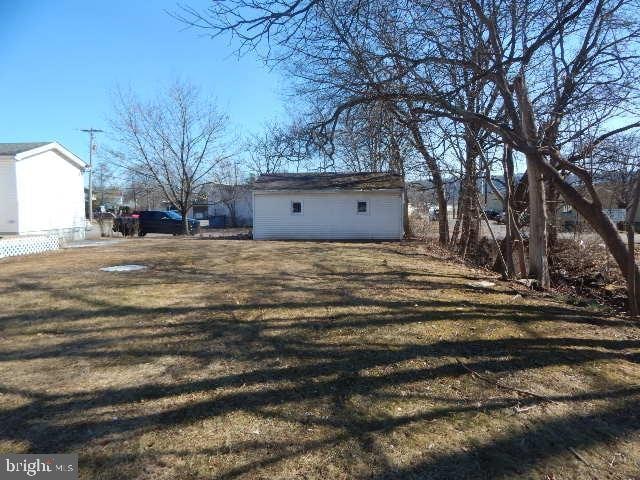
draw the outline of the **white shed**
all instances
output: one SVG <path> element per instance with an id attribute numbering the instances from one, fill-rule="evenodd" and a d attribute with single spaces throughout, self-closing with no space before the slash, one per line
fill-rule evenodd
<path id="1" fill-rule="evenodd" d="M 300 173 L 296 174 L 274 174 L 262 175 L 254 182 L 253 199 L 253 239 L 402 239 L 404 232 L 403 218 L 404 182 L 400 175 L 380 173 Z"/>
<path id="2" fill-rule="evenodd" d="M 85 238 L 85 226 L 84 171 L 87 165 L 78 157 L 56 142 L 44 142 L 40 143 L 0 143 L 0 234 L 41 235 L 55 235 L 69 239 Z"/>

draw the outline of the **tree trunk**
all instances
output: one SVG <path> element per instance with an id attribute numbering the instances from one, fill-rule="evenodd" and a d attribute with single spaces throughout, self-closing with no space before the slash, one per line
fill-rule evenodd
<path id="1" fill-rule="evenodd" d="M 479 243 L 480 239 L 481 217 L 481 212 L 482 210 L 478 203 L 474 202 L 474 204 L 472 204 L 470 220 L 469 243 L 471 250 L 472 255 L 476 256 L 478 252 Z M 474 184 L 474 193 L 477 199 L 478 197 L 478 191 Z"/>
<path id="2" fill-rule="evenodd" d="M 559 196 L 557 190 L 551 181 L 545 181 L 545 187 L 547 222 L 547 251 L 552 252 L 556 250 L 558 235 L 558 200 Z"/>
<path id="3" fill-rule="evenodd" d="M 409 216 L 409 204 L 405 188 L 403 207 L 403 214 L 404 234 L 404 238 L 411 238 L 412 233 Z"/>
<path id="4" fill-rule="evenodd" d="M 514 174 L 513 151 L 511 147 L 505 145 L 505 150 L 503 158 L 503 165 L 505 180 L 505 220 L 507 245 L 505 252 L 507 259 L 507 264 L 512 276 L 516 276 L 516 271 L 513 259 L 513 247 L 514 233 L 516 233 L 518 238 L 521 238 L 520 232 L 517 231 L 518 227 L 513 220 L 513 190 Z"/>
<path id="5" fill-rule="evenodd" d="M 445 196 L 443 183 L 439 174 L 436 182 L 436 177 L 432 175 L 437 194 L 439 213 L 438 217 L 439 227 L 439 243 L 444 246 L 448 245 L 449 237 L 448 207 L 446 196 Z"/>
<path id="6" fill-rule="evenodd" d="M 519 226 L 516 221 L 513 209 L 511 209 L 510 212 L 511 232 L 514 237 L 514 241 L 517 245 L 518 258 L 518 262 L 520 273 L 522 277 L 527 277 L 528 275 L 525 257 L 524 239 L 519 229 Z"/>
<path id="7" fill-rule="evenodd" d="M 465 138 L 466 150 L 464 184 L 464 200 L 460 209 L 461 232 L 458 247 L 458 252 L 464 257 L 468 254 L 475 256 L 477 252 L 479 240 L 480 220 L 480 210 L 476 199 L 478 198 L 477 183 L 478 176 L 476 165 L 476 159 L 478 152 L 477 143 L 474 136 L 475 132 L 470 130 Z"/>
<path id="8" fill-rule="evenodd" d="M 632 191 L 632 198 L 627 213 L 627 237 L 628 259 L 628 270 L 630 274 L 627 277 L 627 286 L 629 309 L 632 316 L 637 318 L 640 314 L 640 297 L 638 294 L 640 287 L 635 275 L 633 273 L 637 271 L 635 256 L 635 227 L 634 223 L 638 210 L 640 202 L 640 175 L 639 173 Z"/>
<path id="9" fill-rule="evenodd" d="M 237 227 L 237 215 L 235 201 L 230 203 L 226 206 L 229 212 L 230 220 L 230 226 L 234 228 Z"/>
<path id="10" fill-rule="evenodd" d="M 504 265 L 506 262 L 506 270 L 505 274 L 512 279 L 517 274 L 513 260 L 513 245 L 514 231 L 517 227 L 512 220 L 513 184 L 514 171 L 513 160 L 513 152 L 511 147 L 505 145 L 503 157 L 503 170 L 505 189 L 503 200 L 503 205 L 505 224 L 505 237 L 501 243 L 500 249 L 504 263 L 498 254 L 494 264 L 494 269 L 502 274 L 501 268 L 505 268 Z"/>
<path id="11" fill-rule="evenodd" d="M 640 271 L 635 263 L 630 262 L 631 251 L 622 239 L 615 226 L 608 216 L 601 209 L 593 208 L 584 208 L 573 205 L 578 211 L 600 235 L 619 267 L 627 281 L 630 291 L 631 289 L 630 302 L 632 297 L 636 299 L 640 297 Z"/>
<path id="12" fill-rule="evenodd" d="M 542 288 L 548 289 L 550 286 L 550 279 L 547 254 L 547 227 L 544 183 L 539 165 L 539 160 L 535 158 L 535 154 L 527 154 L 527 167 L 529 183 L 529 224 L 530 228 L 529 243 L 529 276 L 538 280 Z"/>
<path id="13" fill-rule="evenodd" d="M 447 246 L 449 241 L 449 229 L 447 203 L 440 167 L 437 161 L 428 151 L 424 143 L 423 138 L 416 121 L 409 122 L 409 128 L 412 134 L 414 140 L 414 144 L 416 148 L 422 156 L 431 175 L 438 203 L 439 213 L 438 217 L 439 227 L 439 243 L 444 246 Z"/>
<path id="14" fill-rule="evenodd" d="M 488 218 L 485 211 L 481 209 L 480 198 L 478 197 L 476 191 L 476 199 L 478 207 L 479 214 L 484 220 L 489 232 L 492 239 L 497 248 L 497 255 L 499 260 L 501 264 L 501 270 L 500 268 L 501 275 L 504 280 L 508 279 L 510 270 L 504 257 L 500 244 L 496 238 Z"/>
<path id="15" fill-rule="evenodd" d="M 547 253 L 547 240 L 545 194 L 544 182 L 540 165 L 542 158 L 540 154 L 531 152 L 526 154 L 527 169 L 529 190 L 529 223 L 530 227 L 529 250 L 529 276 L 538 280 L 541 287 L 546 289 L 550 287 L 550 280 Z M 528 145 L 533 147 L 537 142 L 537 134 L 535 124 L 535 118 L 523 75 L 514 79 L 514 87 L 520 109 L 520 126 L 527 140 Z"/>
<path id="16" fill-rule="evenodd" d="M 614 258 L 628 284 L 630 291 L 630 297 L 640 298 L 640 271 L 635 261 L 631 265 L 630 258 L 630 250 L 622 239 L 610 218 L 604 213 L 598 200 L 594 197 L 595 204 L 587 200 L 573 187 L 564 181 L 556 169 L 547 162 L 540 156 L 540 167 L 554 184 L 563 197 L 590 225 L 601 237 L 607 248 Z"/>
<path id="17" fill-rule="evenodd" d="M 633 272 L 637 272 L 637 268 L 635 258 L 635 234 L 633 221 L 627 223 L 627 243 L 629 252 L 628 255 L 628 265 L 629 274 L 627 277 L 627 288 L 629 308 L 630 312 L 633 317 L 638 317 L 640 314 L 640 307 L 639 303 L 640 297 L 640 286 L 635 275 L 633 275 Z"/>
<path id="18" fill-rule="evenodd" d="M 189 235 L 190 233 L 189 229 L 188 216 L 188 211 L 187 211 L 183 209 L 181 211 L 182 220 L 183 234 L 185 235 Z"/>
<path id="19" fill-rule="evenodd" d="M 465 192 L 465 188 L 462 177 L 461 177 L 459 181 L 459 189 L 457 201 L 457 214 L 454 216 L 456 220 L 454 226 L 449 242 L 450 247 L 454 249 L 457 244 L 460 233 L 461 223 L 461 216 L 462 206 L 464 203 Z"/>
<path id="20" fill-rule="evenodd" d="M 463 194 L 462 196 L 463 200 L 459 208 L 458 220 L 460 223 L 460 235 L 457 247 L 457 251 L 461 254 L 464 259 L 466 255 L 469 244 L 470 226 L 470 219 L 473 199 L 472 195 L 476 192 L 472 192 L 468 184 L 468 179 L 465 175 Z"/>
<path id="21" fill-rule="evenodd" d="M 458 216 L 457 216 L 449 243 L 450 248 L 454 250 L 459 235 L 460 229 L 460 206 L 458 206 Z"/>

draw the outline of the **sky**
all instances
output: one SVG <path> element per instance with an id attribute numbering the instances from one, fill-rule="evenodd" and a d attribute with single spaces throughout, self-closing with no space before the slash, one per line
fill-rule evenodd
<path id="1" fill-rule="evenodd" d="M 157 96 L 172 82 L 179 79 L 198 86 L 204 95 L 213 97 L 230 118 L 230 135 L 236 136 L 258 131 L 267 122 L 284 116 L 283 80 L 278 72 L 271 71 L 254 55 L 236 56 L 229 38 L 208 38 L 200 31 L 188 29 L 165 11 L 177 11 L 177 0 L 112 0 L 108 1 L 76 0 L 0 0 L 0 142 L 58 141 L 83 159 L 88 160 L 88 135 L 79 130 L 91 127 L 106 130 L 111 113 L 113 91 L 119 86 L 133 91 L 144 98 Z M 182 0 L 193 7 L 206 6 L 207 0 Z M 98 149 L 107 141 L 104 133 L 97 136 Z"/>

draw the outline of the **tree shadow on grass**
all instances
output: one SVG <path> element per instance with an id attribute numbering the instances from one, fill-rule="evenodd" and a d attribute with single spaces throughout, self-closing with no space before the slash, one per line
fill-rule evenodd
<path id="1" fill-rule="evenodd" d="M 252 297 L 240 303 L 218 301 L 204 305 L 133 306 L 33 281 L 16 281 L 15 289 L 36 289 L 75 304 L 73 308 L 36 309 L 0 315 L 6 336 L 19 335 L 21 322 L 40 333 L 62 336 L 50 345 L 0 349 L 0 362 L 14 366 L 35 361 L 79 362 L 97 369 L 104 365 L 143 365 L 168 356 L 179 359 L 187 374 L 197 374 L 200 367 L 232 362 L 242 365 L 200 375 L 196 380 L 180 374 L 137 385 L 91 388 L 69 393 L 3 386 L 0 393 L 25 398 L 25 402 L 0 409 L 0 440 L 27 444 L 31 452 L 82 451 L 89 444 L 123 442 L 150 433 L 158 435 L 239 413 L 272 422 L 319 430 L 324 433 L 294 442 L 271 438 L 259 442 L 239 438 L 223 448 L 184 445 L 131 453 L 113 451 L 104 457 L 94 449 L 80 460 L 85 471 L 105 479 L 139 474 L 144 465 L 161 455 L 171 454 L 182 458 L 211 455 L 237 458 L 234 464 L 211 474 L 215 478 L 257 477 L 270 468 L 330 450 L 340 453 L 344 476 L 382 478 L 502 478 L 540 474 L 549 461 L 574 449 L 605 446 L 637 434 L 640 426 L 637 416 L 640 386 L 569 391 L 560 384 L 550 400 L 570 407 L 570 413 L 551 415 L 526 426 L 509 420 L 502 433 L 472 445 L 451 445 L 447 450 L 430 453 L 414 447 L 409 465 L 400 465 L 384 440 L 407 427 L 465 423 L 473 430 L 472 416 L 480 412 L 497 420 L 515 408 L 545 408 L 545 400 L 477 383 L 455 360 L 462 357 L 469 368 L 496 378 L 515 378 L 547 368 L 571 372 L 599 362 L 639 363 L 640 339 L 574 336 L 572 328 L 630 326 L 622 320 L 589 315 L 579 309 L 522 304 L 494 305 L 467 299 L 461 311 L 459 300 L 374 298 L 359 291 L 389 283 L 406 288 L 461 289 L 460 280 L 450 283 L 414 272 L 343 272 L 330 268 L 314 270 L 318 285 L 296 287 L 301 299 L 270 301 L 263 292 L 294 289 L 295 275 L 242 276 L 232 273 L 214 275 L 196 267 L 180 273 L 188 279 L 236 282 L 240 291 L 253 283 Z M 569 328 L 562 336 L 491 336 L 458 329 L 492 323 L 517 327 L 555 321 Z M 349 470 L 349 458 L 369 465 L 368 474 Z M 390 412 L 388 405 L 411 406 L 416 412 Z M 459 396 L 447 389 L 448 385 L 462 385 Z M 330 283 L 340 280 L 341 286 L 332 288 Z M 100 471 L 105 463 L 112 472 Z"/>
<path id="2" fill-rule="evenodd" d="M 373 480 L 402 479 L 426 479 L 474 478 L 483 479 L 524 478 L 551 478 L 553 471 L 545 471 L 544 461 L 562 456 L 574 478 L 607 478 L 615 471 L 612 467 L 613 457 L 597 458 L 595 462 L 586 459 L 576 451 L 599 446 L 606 442 L 621 440 L 630 435 L 637 435 L 640 425 L 638 410 L 640 401 L 635 390 L 634 397 L 627 399 L 618 406 L 586 414 L 573 414 L 560 418 L 538 423 L 526 429 L 506 435 L 474 448 L 434 455 L 430 458 L 410 467 L 389 469 L 372 476 Z M 640 459 L 634 451 L 632 461 L 640 471 Z"/>

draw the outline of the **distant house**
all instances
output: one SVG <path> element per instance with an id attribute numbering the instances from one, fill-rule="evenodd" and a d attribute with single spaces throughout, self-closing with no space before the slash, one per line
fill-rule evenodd
<path id="1" fill-rule="evenodd" d="M 404 193 L 404 181 L 400 175 L 381 173 L 303 173 L 299 174 L 276 174 L 262 175 L 254 182 L 253 199 L 253 238 L 258 239 L 402 239 L 404 234 L 403 215 Z"/>
<path id="2" fill-rule="evenodd" d="M 120 207 L 125 206 L 124 195 L 123 189 L 114 187 L 101 187 L 94 184 L 93 189 L 93 202 L 94 210 L 117 211 Z M 85 194 L 88 195 L 88 190 L 85 188 Z"/>
<path id="3" fill-rule="evenodd" d="M 619 229 L 624 229 L 627 218 L 627 208 L 631 198 L 633 176 L 629 176 L 628 183 L 607 180 L 599 181 L 594 184 L 594 188 L 598 195 L 602 204 L 602 208 L 604 212 Z M 588 222 L 570 205 L 561 200 L 559 206 L 558 224 L 566 230 L 572 231 L 581 229 L 587 226 Z M 640 210 L 639 208 L 633 221 L 634 227 L 636 231 L 640 231 Z M 589 195 L 583 186 L 577 185 L 577 190 L 584 194 Z"/>
<path id="4" fill-rule="evenodd" d="M 250 186 L 243 184 L 233 185 L 216 183 L 206 185 L 198 194 L 189 214 L 193 218 L 200 220 L 209 220 L 210 225 L 233 227 L 251 226 L 253 214 L 252 209 L 252 198 Z"/>
<path id="5" fill-rule="evenodd" d="M 504 206 L 503 201 L 484 178 L 478 179 L 478 190 L 481 201 L 485 210 L 491 210 L 501 212 L 504 210 Z M 502 198 L 506 198 L 506 185 L 504 176 L 494 175 L 496 176 L 491 176 L 491 182 Z M 513 188 L 515 189 L 522 179 L 524 174 L 520 173 L 516 173 L 513 182 Z"/>
<path id="6" fill-rule="evenodd" d="M 0 143 L 0 233 L 25 235 L 32 234 L 49 234 L 71 239 L 85 238 L 85 226 L 84 171 L 87 165 L 78 157 L 56 142 L 43 142 L 41 143 Z"/>

